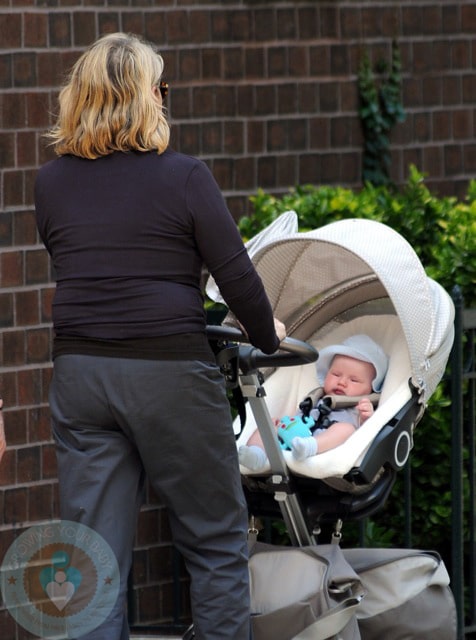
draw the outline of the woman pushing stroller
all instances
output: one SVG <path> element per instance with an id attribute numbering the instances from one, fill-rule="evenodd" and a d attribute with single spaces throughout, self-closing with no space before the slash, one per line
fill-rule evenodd
<path id="1" fill-rule="evenodd" d="M 277 434 L 283 448 L 290 449 L 294 458 L 299 461 L 334 448 L 346 441 L 374 412 L 388 367 L 388 358 L 379 345 L 367 335 L 353 335 L 340 344 L 328 346 L 321 350 L 317 364 L 317 377 L 321 386 L 310 395 L 318 400 L 310 406 L 308 397 L 300 405 L 300 413 L 291 419 L 287 417 L 276 421 Z M 239 450 L 239 463 L 253 471 L 261 470 L 268 461 L 258 429 Z M 344 402 L 339 401 L 346 398 Z"/>

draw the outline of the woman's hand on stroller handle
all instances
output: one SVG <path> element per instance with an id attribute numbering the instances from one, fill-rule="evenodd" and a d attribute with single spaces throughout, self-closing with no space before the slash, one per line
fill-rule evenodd
<path id="1" fill-rule="evenodd" d="M 286 328 L 284 324 L 279 319 L 275 318 L 274 319 L 274 324 L 276 333 L 281 343 L 286 337 Z"/>
<path id="2" fill-rule="evenodd" d="M 278 352 L 268 355 L 251 346 L 247 347 L 240 347 L 240 363 L 246 362 L 246 369 L 249 370 L 264 367 L 295 366 L 315 362 L 318 357 L 318 353 L 316 349 L 308 343 L 290 337 L 286 337 L 281 341 Z M 222 341 L 228 341 L 249 344 L 249 338 L 238 329 L 227 326 L 223 326 L 207 325 L 207 335 L 209 340 Z"/>

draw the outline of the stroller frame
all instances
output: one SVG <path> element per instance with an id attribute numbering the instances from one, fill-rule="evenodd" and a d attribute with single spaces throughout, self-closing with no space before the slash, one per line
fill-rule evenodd
<path id="1" fill-rule="evenodd" d="M 360 465 L 352 468 L 344 479 L 360 489 L 352 494 L 334 489 L 321 482 L 291 473 L 287 465 L 276 435 L 275 427 L 266 402 L 266 393 L 260 368 L 272 366 L 294 366 L 316 361 L 319 353 L 309 344 L 296 339 L 286 338 L 280 348 L 288 352 L 267 356 L 252 347 L 241 345 L 236 349 L 230 349 L 227 340 L 246 340 L 240 331 L 226 327 L 207 327 L 210 340 L 218 339 L 222 349 L 229 349 L 230 360 L 222 359 L 222 369 L 230 387 L 240 384 L 241 392 L 246 399 L 257 424 L 271 468 L 264 474 L 241 477 L 251 515 L 280 516 L 285 524 L 293 546 L 304 546 L 318 543 L 316 538 L 322 522 L 335 522 L 338 529 L 340 520 L 364 518 L 379 510 L 386 501 L 396 479 L 396 472 L 406 464 L 412 443 L 412 431 L 421 411 L 415 389 L 410 401 L 381 429 Z M 230 367 L 240 372 L 227 377 Z M 316 485 L 320 486 L 320 491 L 316 491 Z"/>

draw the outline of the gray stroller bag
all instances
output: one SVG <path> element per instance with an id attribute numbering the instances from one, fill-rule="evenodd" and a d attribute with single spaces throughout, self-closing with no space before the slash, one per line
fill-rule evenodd
<path id="1" fill-rule="evenodd" d="M 345 558 L 340 547 L 336 544 L 292 548 L 256 543 L 251 547 L 249 563 L 253 640 L 328 640 L 361 640 L 355 613 L 364 594 L 360 579 Z"/>
<path id="2" fill-rule="evenodd" d="M 457 620 L 455 602 L 449 586 L 449 577 L 444 564 L 437 552 L 406 549 L 363 549 L 344 549 L 343 554 L 345 558 L 358 574 L 366 593 L 356 613 L 362 640 L 428 640 L 454 640 L 457 636 Z"/>

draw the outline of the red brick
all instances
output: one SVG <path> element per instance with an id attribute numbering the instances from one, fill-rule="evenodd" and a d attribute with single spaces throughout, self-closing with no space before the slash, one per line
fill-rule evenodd
<path id="1" fill-rule="evenodd" d="M 296 78 L 305 76 L 309 76 L 309 65 L 308 46 L 293 46 L 288 48 L 288 74 L 292 77 Z"/>
<path id="2" fill-rule="evenodd" d="M 19 167 L 36 166 L 37 162 L 36 133 L 31 131 L 17 133 L 17 166 Z"/>
<path id="3" fill-rule="evenodd" d="M 3 366 L 10 366 L 21 365 L 26 362 L 25 339 L 24 330 L 10 330 L 3 332 Z M 2 317 L 6 316 L 4 311 L 2 308 Z M 0 294 L 0 298 L 4 298 L 4 296 Z M 11 324 L 13 323 L 13 318 Z"/>
<path id="4" fill-rule="evenodd" d="M 433 34 L 439 36 L 442 31 L 442 6 L 424 6 L 421 8 L 422 26 L 422 33 L 427 34 Z"/>
<path id="5" fill-rule="evenodd" d="M 145 21 L 145 28 L 144 32 L 145 36 L 148 40 L 156 43 L 161 47 L 166 41 L 166 23 L 165 12 L 155 11 L 147 14 L 147 18 Z"/>
<path id="6" fill-rule="evenodd" d="M 17 13 L 0 13 L 0 48 L 5 49 L 21 47 L 21 41 L 22 37 L 21 30 L 21 14 Z"/>
<path id="7" fill-rule="evenodd" d="M 268 50 L 268 55 L 267 64 L 270 77 L 278 77 L 287 75 L 287 48 L 281 46 L 279 47 L 270 47 Z"/>
<path id="8" fill-rule="evenodd" d="M 5 287 L 18 286 L 23 284 L 23 255 L 21 251 L 4 251 L 0 253 L 0 286 Z"/>
<path id="9" fill-rule="evenodd" d="M 416 35 L 421 34 L 423 30 L 422 19 L 422 7 L 417 5 L 415 6 L 403 6 L 401 10 L 402 20 L 401 24 L 402 34 L 406 36 L 411 35 Z"/>
<path id="10" fill-rule="evenodd" d="M 330 47 L 330 69 L 331 75 L 336 76 L 348 75 L 350 71 L 350 65 L 348 53 L 348 48 L 343 45 L 335 45 Z"/>
<path id="11" fill-rule="evenodd" d="M 472 4 L 467 5 L 462 3 L 461 6 L 461 23 L 465 33 L 476 33 L 476 7 Z"/>
<path id="12" fill-rule="evenodd" d="M 231 39 L 236 42 L 241 41 L 247 42 L 251 40 L 252 36 L 252 30 L 251 13 L 246 10 L 233 10 L 228 12 L 228 19 L 230 23 L 231 33 Z"/>
<path id="13" fill-rule="evenodd" d="M 16 450 L 12 446 L 12 440 L 10 435 L 8 414 L 6 411 L 4 416 L 5 422 L 5 431 L 7 442 L 7 449 L 2 459 L 2 463 L 0 466 L 0 488 L 7 486 L 15 485 L 16 479 Z M 0 520 L 4 524 L 8 522 Z M 4 496 L 4 489 L 1 494 Z"/>
<path id="14" fill-rule="evenodd" d="M 328 76 L 330 73 L 330 56 L 329 47 L 322 45 L 318 45 L 310 48 L 310 74 L 313 76 Z"/>
<path id="15" fill-rule="evenodd" d="M 53 87 L 57 85 L 61 78 L 64 71 L 61 55 L 59 51 L 46 51 L 37 53 L 38 77 L 38 83 L 39 87 Z"/>
<path id="16" fill-rule="evenodd" d="M 433 145 L 428 147 L 423 148 L 423 163 L 425 170 L 432 176 L 439 176 L 443 175 L 443 154 L 441 148 Z"/>
<path id="17" fill-rule="evenodd" d="M 0 293 L 0 327 L 9 327 L 13 326 L 14 314 L 13 293 Z M 5 339 L 5 333 L 4 336 Z"/>
<path id="18" fill-rule="evenodd" d="M 267 115 L 274 112 L 275 98 L 275 86 L 265 85 L 263 86 L 256 86 L 254 90 L 255 94 L 254 103 L 254 113 L 257 115 Z M 251 104 L 253 110 L 253 101 Z"/>
<path id="19" fill-rule="evenodd" d="M 193 113 L 198 117 L 206 117 L 213 111 L 214 107 L 214 94 L 213 90 L 209 87 L 201 87 L 193 90 Z"/>
<path id="20" fill-rule="evenodd" d="M 319 105 L 319 110 L 321 113 L 330 112 L 337 112 L 339 105 L 339 87 L 338 83 L 334 82 L 328 82 L 322 84 L 320 88 Z"/>
<path id="21" fill-rule="evenodd" d="M 180 77 L 182 81 L 185 81 L 193 79 L 198 79 L 200 75 L 199 58 L 195 50 L 185 50 L 179 53 L 179 67 Z"/>
<path id="22" fill-rule="evenodd" d="M 49 261 L 47 252 L 43 249 L 36 250 L 36 249 L 26 251 L 25 256 L 25 284 L 43 284 L 49 280 Z"/>
<path id="23" fill-rule="evenodd" d="M 206 122 L 201 126 L 202 142 L 202 153 L 206 155 L 209 154 L 214 154 L 222 151 L 223 147 L 223 136 L 221 123 L 213 122 Z"/>
<path id="24" fill-rule="evenodd" d="M 223 126 L 223 151 L 226 153 L 242 154 L 244 150 L 244 127 L 242 122 L 234 120 L 235 121 L 226 121 Z"/>
<path id="25" fill-rule="evenodd" d="M 263 121 L 251 121 L 247 123 L 247 148 L 250 153 L 259 153 L 264 152 L 265 129 Z"/>
<path id="26" fill-rule="evenodd" d="M 14 226 L 13 235 L 14 233 L 13 241 L 15 245 L 30 245 L 37 244 L 37 232 L 35 215 L 33 211 L 29 210 L 20 210 L 15 212 Z"/>
<path id="27" fill-rule="evenodd" d="M 301 150 L 306 148 L 308 138 L 307 131 L 307 124 L 301 119 L 295 119 L 287 122 L 288 129 L 289 133 L 288 132 L 289 149 L 297 151 Z"/>
<path id="28" fill-rule="evenodd" d="M 27 93 L 26 98 L 27 121 L 29 126 L 39 129 L 46 129 L 50 122 L 49 113 L 50 108 L 49 104 L 50 98 L 47 92 L 35 92 L 33 93 Z"/>
<path id="29" fill-rule="evenodd" d="M 319 9 L 319 33 L 322 38 L 335 38 L 339 37 L 340 29 L 340 13 L 336 7 L 324 6 Z"/>
<path id="30" fill-rule="evenodd" d="M 15 620 L 11 615 L 7 609 L 3 609 L 5 610 L 0 611 L 0 637 L 7 639 L 7 638 L 12 639 L 16 638 L 16 633 L 18 626 Z M 2 554 L 1 557 L 3 558 L 5 554 Z M 5 548 L 5 553 L 7 550 Z"/>
<path id="31" fill-rule="evenodd" d="M 463 150 L 463 154 L 464 172 L 467 174 L 476 174 L 476 144 L 469 144 L 464 146 Z"/>
<path id="32" fill-rule="evenodd" d="M 313 6 L 307 7 L 297 8 L 298 16 L 298 26 L 300 39 L 303 40 L 315 39 L 318 33 L 318 9 Z"/>
<path id="33" fill-rule="evenodd" d="M 25 99 L 24 94 L 14 93 L 0 93 L 0 128 L 7 129 L 24 129 L 26 116 Z"/>
<path id="34" fill-rule="evenodd" d="M 43 445 L 41 448 L 42 454 L 42 479 L 50 479 L 54 480 L 57 476 L 57 467 L 56 448 L 54 444 L 47 445 Z"/>
<path id="35" fill-rule="evenodd" d="M 41 288 L 41 322 L 51 322 L 51 312 L 52 302 L 55 292 L 55 287 L 49 288 Z"/>
<path id="36" fill-rule="evenodd" d="M 217 116 L 224 117 L 235 117 L 236 113 L 236 92 L 234 86 L 224 85 L 216 88 L 214 92 L 215 96 L 215 109 Z"/>
<path id="37" fill-rule="evenodd" d="M 360 186 L 361 178 L 361 153 L 347 152 L 342 155 L 341 170 L 342 180 L 347 184 Z"/>
<path id="38" fill-rule="evenodd" d="M 44 13 L 29 13 L 27 12 L 23 14 L 23 23 L 24 39 L 26 47 L 46 47 L 48 43 L 48 16 Z"/>
<path id="39" fill-rule="evenodd" d="M 249 184 L 253 183 L 255 172 L 256 174 L 255 161 L 254 157 L 244 157 L 239 159 L 235 164 L 234 181 L 234 188 L 240 191 L 247 188 Z"/>
<path id="40" fill-rule="evenodd" d="M 71 17 L 69 13 L 63 12 L 50 12 L 48 16 L 48 28 L 50 45 L 54 47 L 66 47 L 71 46 L 72 42 L 71 33 Z"/>
<path id="41" fill-rule="evenodd" d="M 242 47 L 232 48 L 224 50 L 223 61 L 223 74 L 225 79 L 231 80 L 235 80 L 243 77 L 244 63 L 243 59 L 244 57 Z"/>
<path id="42" fill-rule="evenodd" d="M 114 33 L 120 31 L 120 17 L 119 13 L 113 12 L 109 12 L 105 13 L 99 13 L 97 18 L 99 26 L 99 32 L 101 35 L 109 33 Z"/>
<path id="43" fill-rule="evenodd" d="M 210 33 L 212 42 L 228 42 L 232 40 L 232 30 L 231 23 L 226 12 L 224 11 L 212 11 L 211 14 Z M 181 33 L 182 37 L 186 30 L 183 17 L 181 18 L 182 24 L 181 30 L 178 27 L 178 23 L 173 30 Z M 177 17 L 173 16 L 177 24 L 179 21 Z M 170 30 L 169 14 L 167 18 Z"/>
<path id="44" fill-rule="evenodd" d="M 18 325 L 29 325 L 38 324 L 39 320 L 39 292 L 36 290 L 28 290 L 26 291 L 19 291 L 15 293 L 15 299 L 16 321 Z"/>
<path id="45" fill-rule="evenodd" d="M 267 140 L 268 142 L 266 152 L 280 151 L 286 149 L 288 144 L 287 127 L 286 122 L 280 120 L 278 121 L 274 120 L 267 123 Z"/>
<path id="46" fill-rule="evenodd" d="M 461 80 L 459 76 L 447 76 L 442 79 L 442 101 L 443 105 L 456 105 L 460 103 L 462 98 L 461 84 Z"/>
<path id="47" fill-rule="evenodd" d="M 468 41 L 460 41 L 452 43 L 450 50 L 451 50 L 451 61 L 453 69 L 466 69 L 471 68 L 471 43 Z"/>
<path id="48" fill-rule="evenodd" d="M 93 42 L 96 36 L 96 14 L 93 12 L 82 11 L 84 12 L 75 12 L 72 17 L 73 23 L 73 41 L 76 46 L 87 46 Z"/>
<path id="49" fill-rule="evenodd" d="M 190 117 L 192 115 L 191 104 L 191 89 L 187 88 L 182 88 L 176 87 L 172 89 L 173 93 L 170 101 L 172 104 L 171 108 L 173 115 L 173 117 L 178 119 L 183 118 L 185 119 Z"/>
<path id="50" fill-rule="evenodd" d="M 7 489 L 4 494 L 4 507 L 5 521 L 9 523 L 22 523 L 27 521 L 28 517 L 28 490 L 25 488 L 13 488 L 11 489 Z"/>
<path id="51" fill-rule="evenodd" d="M 132 12 L 123 14 L 122 19 L 122 29 L 124 32 L 142 34 L 144 31 L 144 14 L 141 12 Z M 94 39 L 92 37 L 91 41 Z"/>
<path id="52" fill-rule="evenodd" d="M 265 76 L 265 55 L 263 49 L 254 48 L 250 48 L 245 50 L 245 74 L 247 78 L 261 78 Z"/>
<path id="53" fill-rule="evenodd" d="M 34 445 L 29 447 L 22 447 L 17 449 L 17 483 L 20 484 L 32 483 L 40 480 L 40 449 Z"/>
<path id="54" fill-rule="evenodd" d="M 27 415 L 27 424 L 28 442 L 33 443 L 50 442 L 52 438 L 50 424 L 50 413 L 48 407 L 42 407 L 38 406 L 28 410 Z"/>
<path id="55" fill-rule="evenodd" d="M 199 148 L 200 142 L 200 134 L 199 125 L 182 125 L 180 128 L 180 136 L 178 145 L 182 153 L 191 154 L 196 153 Z"/>
<path id="56" fill-rule="evenodd" d="M 12 54 L 0 54 L 0 87 L 5 89 L 13 87 L 13 58 Z"/>
<path id="57" fill-rule="evenodd" d="M 443 33 L 460 33 L 461 29 L 461 7 L 455 4 L 444 3 L 442 7 L 442 27 Z"/>
<path id="58" fill-rule="evenodd" d="M 295 84 L 288 84 L 277 85 L 277 98 L 276 111 L 280 114 L 294 114 L 298 111 L 297 88 Z"/>
<path id="59" fill-rule="evenodd" d="M 167 32 L 167 39 L 168 43 L 172 44 L 185 43 L 189 41 L 191 29 L 190 25 L 188 12 L 178 10 L 180 11 L 171 11 L 166 14 Z"/>
<path id="60" fill-rule="evenodd" d="M 414 137 L 415 141 L 420 142 L 428 142 L 431 138 L 431 131 L 430 114 L 426 113 L 419 113 L 414 115 Z"/>
<path id="61" fill-rule="evenodd" d="M 275 188 L 276 184 L 276 158 L 269 155 L 258 158 L 258 184 L 262 186 L 265 189 L 271 189 Z"/>
<path id="62" fill-rule="evenodd" d="M 37 405 L 43 402 L 43 393 L 41 375 L 41 371 L 37 369 L 27 369 L 18 371 L 18 403 L 20 406 L 31 405 Z M 26 358 L 24 358 L 24 362 L 26 362 Z"/>
<path id="63" fill-rule="evenodd" d="M 40 484 L 40 485 L 29 487 L 28 503 L 29 509 L 29 520 L 34 522 L 43 520 L 52 519 L 54 516 L 54 486 L 51 484 Z"/>
<path id="64" fill-rule="evenodd" d="M 297 160 L 296 156 L 284 155 L 286 156 L 278 156 L 277 161 L 277 179 L 280 184 L 286 184 L 291 187 L 297 184 Z"/>
<path id="65" fill-rule="evenodd" d="M 459 174 L 462 172 L 463 162 L 462 150 L 462 146 L 458 144 L 448 145 L 445 150 L 445 175 L 450 176 Z"/>
<path id="66" fill-rule="evenodd" d="M 254 87 L 250 84 L 242 85 L 237 87 L 237 97 L 236 101 L 237 107 L 237 111 L 238 115 L 243 117 L 250 116 L 254 115 L 255 111 L 254 99 L 255 91 Z"/>
<path id="67" fill-rule="evenodd" d="M 474 138 L 473 129 L 473 115 L 472 110 L 466 109 L 461 109 L 453 112 L 453 135 L 456 140 L 460 139 L 467 140 Z"/>
<path id="68" fill-rule="evenodd" d="M 204 79 L 220 77 L 222 73 L 222 51 L 218 48 L 206 48 L 202 53 L 202 74 Z"/>
<path id="69" fill-rule="evenodd" d="M 209 43 L 211 39 L 210 30 L 210 12 L 206 10 L 194 10 L 191 18 L 192 26 L 190 36 L 190 43 Z"/>
<path id="70" fill-rule="evenodd" d="M 321 154 L 301 154 L 299 158 L 299 163 L 298 184 L 305 184 L 310 183 L 317 184 L 322 183 L 321 176 L 322 159 L 323 155 Z"/>
<path id="71" fill-rule="evenodd" d="M 322 117 L 315 117 L 310 120 L 310 133 L 309 144 L 311 148 L 324 149 L 330 147 L 330 132 L 331 128 L 329 125 L 329 119 Z"/>
<path id="72" fill-rule="evenodd" d="M 26 331 L 26 338 L 27 360 L 27 364 L 42 363 L 49 360 L 51 352 L 50 335 L 49 329 L 45 328 L 39 329 L 30 329 Z"/>
<path id="73" fill-rule="evenodd" d="M 362 26 L 363 22 L 360 8 L 350 8 L 350 7 L 340 11 L 340 21 L 341 33 L 343 38 L 357 38 L 362 36 Z"/>

